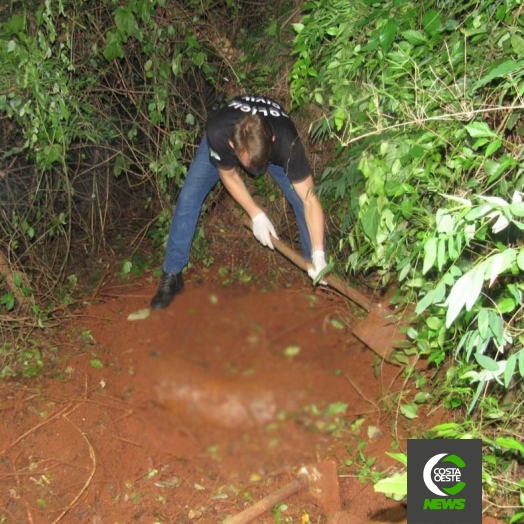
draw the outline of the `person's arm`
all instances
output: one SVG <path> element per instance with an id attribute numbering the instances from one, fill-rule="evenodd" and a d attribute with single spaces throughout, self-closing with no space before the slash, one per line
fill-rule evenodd
<path id="1" fill-rule="evenodd" d="M 218 168 L 220 178 L 224 186 L 236 202 L 244 209 L 251 219 L 253 223 L 253 232 L 258 241 L 271 249 L 274 249 L 271 239 L 271 235 L 278 239 L 274 227 L 268 217 L 252 197 L 236 169 L 224 169 Z"/>
<path id="2" fill-rule="evenodd" d="M 297 194 L 303 203 L 306 222 L 309 233 L 312 246 L 312 252 L 319 251 L 324 251 L 324 215 L 322 207 L 318 198 L 314 190 L 314 185 L 312 175 L 297 183 L 292 183 Z"/>
<path id="3" fill-rule="evenodd" d="M 297 183 L 292 183 L 297 194 L 303 203 L 306 223 L 310 237 L 312 247 L 311 260 L 311 265 L 307 272 L 314 281 L 327 265 L 324 249 L 324 215 L 322 207 L 314 189 L 313 177 L 311 175 L 302 181 Z M 319 283 L 326 284 L 323 280 Z"/>
<path id="4" fill-rule="evenodd" d="M 254 200 L 249 192 L 242 179 L 235 168 L 226 170 L 219 168 L 218 170 L 221 181 L 234 200 L 243 208 L 252 220 L 257 215 L 263 211 Z"/>

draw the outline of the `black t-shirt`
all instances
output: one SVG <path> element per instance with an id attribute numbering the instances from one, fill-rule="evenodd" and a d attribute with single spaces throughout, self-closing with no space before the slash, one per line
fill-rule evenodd
<path id="1" fill-rule="evenodd" d="M 275 138 L 271 150 L 270 163 L 282 166 L 291 182 L 300 182 L 312 173 L 302 142 L 291 119 L 279 104 L 270 98 L 247 95 L 243 95 L 233 99 L 213 114 L 209 119 L 206 126 L 206 131 L 210 154 L 210 162 L 218 168 L 231 169 L 239 165 L 238 159 L 229 143 L 231 139 L 234 125 L 240 117 L 247 114 L 260 115 L 268 123 Z"/>

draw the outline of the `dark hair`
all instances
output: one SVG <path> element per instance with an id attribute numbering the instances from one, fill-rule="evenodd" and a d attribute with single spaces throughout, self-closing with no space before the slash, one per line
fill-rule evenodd
<path id="1" fill-rule="evenodd" d="M 264 168 L 268 164 L 271 152 L 272 140 L 272 132 L 268 123 L 260 115 L 244 115 L 234 125 L 232 137 L 232 141 L 235 151 L 239 152 L 246 151 L 249 153 L 251 163 L 250 167 L 257 169 Z"/>

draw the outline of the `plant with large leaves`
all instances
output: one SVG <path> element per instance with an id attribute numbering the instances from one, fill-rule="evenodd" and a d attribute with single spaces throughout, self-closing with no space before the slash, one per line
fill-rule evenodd
<path id="1" fill-rule="evenodd" d="M 509 417 L 499 408 L 505 389 L 521 386 L 524 370 L 523 238 L 524 142 L 524 28 L 521 2 L 514 0 L 495 2 L 419 2 L 392 0 L 379 3 L 369 1 L 315 0 L 305 3 L 303 21 L 296 25 L 295 66 L 289 77 L 296 105 L 316 103 L 323 113 L 310 132 L 315 140 L 329 139 L 337 145 L 338 155 L 321 177 L 319 190 L 337 234 L 331 245 L 339 248 L 339 262 L 348 272 L 377 275 L 382 285 L 394 282 L 397 288 L 396 303 L 413 303 L 419 318 L 407 332 L 412 344 L 405 353 L 418 353 L 437 366 L 449 363 L 440 388 L 432 393 L 434 399 L 444 398 L 449 407 L 466 407 L 471 415 L 498 421 L 501 429 L 521 415 L 516 404 Z M 397 357 L 407 363 L 405 354 Z"/>

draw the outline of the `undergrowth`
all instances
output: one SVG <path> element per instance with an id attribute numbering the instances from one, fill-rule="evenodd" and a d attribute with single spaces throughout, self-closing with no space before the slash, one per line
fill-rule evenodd
<path id="1" fill-rule="evenodd" d="M 205 122 L 206 110 L 220 91 L 229 95 L 253 90 L 291 104 L 310 119 L 310 150 L 329 161 L 318 181 L 318 191 L 326 210 L 329 251 L 336 269 L 370 286 L 377 295 L 388 288 L 397 290 L 392 300 L 400 311 L 414 311 L 415 317 L 406 333 L 409 344 L 393 356 L 411 372 L 411 358 L 424 359 L 438 375 L 430 401 L 445 406 L 461 424 L 427 436 L 482 438 L 485 446 L 484 475 L 485 501 L 514 523 L 524 518 L 515 508 L 522 503 L 524 451 L 518 445 L 524 438 L 523 380 L 524 376 L 524 244 L 524 147 L 524 14 L 521 0 L 440 2 L 311 0 L 298 9 L 294 3 L 234 1 L 218 2 L 128 0 L 114 3 L 79 0 L 21 1 L 0 8 L 0 137 L 0 375 L 35 374 L 46 361 L 35 333 L 60 324 L 60 316 L 75 299 L 75 264 L 97 262 L 124 238 L 132 250 L 118 263 L 124 276 L 132 272 L 136 251 L 164 246 L 174 203 Z M 416 416 L 416 399 L 397 399 L 401 416 Z M 263 184 L 255 189 L 268 205 L 279 204 L 270 186 Z M 221 196 L 219 191 L 210 195 L 209 206 Z M 290 27 L 297 34 L 291 50 Z"/>
<path id="2" fill-rule="evenodd" d="M 140 270 L 136 261 L 142 251 L 163 252 L 176 196 L 202 133 L 208 108 L 220 92 L 233 93 L 254 89 L 266 94 L 278 84 L 269 85 L 278 74 L 283 78 L 280 94 L 284 93 L 286 72 L 275 59 L 260 42 L 286 45 L 281 30 L 291 34 L 287 4 L 268 2 L 259 5 L 248 2 L 175 2 L 140 0 L 112 3 L 81 0 L 21 1 L 0 8 L 0 118 L 2 122 L 0 156 L 0 372 L 9 375 L 25 372 L 20 356 L 28 348 L 30 332 L 58 325 L 59 319 L 79 295 L 76 283 L 87 273 L 93 287 L 108 265 L 117 267 L 122 276 Z M 194 250 L 196 258 L 205 255 L 204 229 L 200 224 Z M 211 208 L 220 197 L 220 190 L 210 193 L 205 209 Z M 160 265 L 160 255 L 150 262 Z"/>
<path id="3" fill-rule="evenodd" d="M 290 75 L 291 91 L 295 105 L 316 104 L 323 112 L 310 130 L 315 141 L 335 141 L 339 153 L 322 174 L 319 192 L 338 231 L 330 243 L 341 271 L 372 279 L 376 290 L 395 287 L 393 302 L 408 320 L 411 310 L 415 315 L 407 331 L 408 345 L 394 356 L 405 365 L 414 357 L 425 359 L 432 368 L 448 370 L 432 392 L 432 401 L 444 404 L 475 436 L 484 440 L 486 452 L 484 461 L 486 502 L 516 523 L 515 508 L 522 502 L 524 479 L 524 450 L 517 444 L 523 440 L 524 412 L 522 401 L 524 370 L 524 246 L 523 139 L 524 79 L 524 21 L 521 1 L 482 2 L 352 2 L 315 0 L 305 3 L 303 20 L 296 24 L 295 63 Z M 512 479 L 507 482 L 506 464 L 514 464 Z M 446 438 L 466 438 L 459 432 L 449 432 Z"/>

